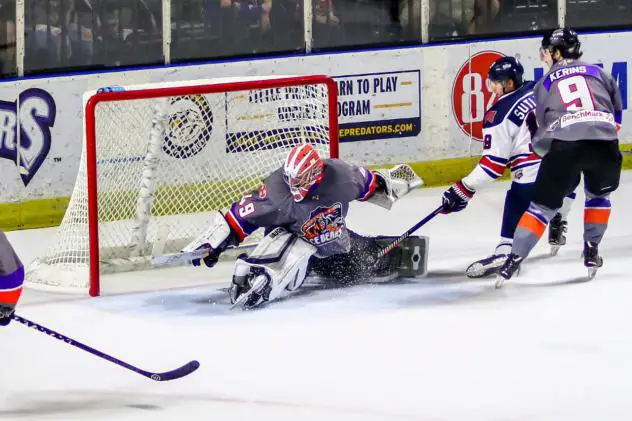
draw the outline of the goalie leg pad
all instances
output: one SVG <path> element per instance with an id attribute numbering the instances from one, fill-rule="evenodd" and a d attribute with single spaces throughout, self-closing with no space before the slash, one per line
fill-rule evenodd
<path id="1" fill-rule="evenodd" d="M 248 256 L 244 255 L 240 256 L 235 263 L 233 274 L 233 279 L 230 291 L 231 302 L 235 303 L 243 293 L 248 293 L 253 285 L 254 281 L 258 282 L 258 296 L 247 300 L 246 307 L 256 306 L 262 302 L 277 299 L 285 290 L 294 291 L 302 285 L 307 275 L 310 257 L 316 253 L 316 247 L 290 233 L 281 226 L 271 231 Z M 263 285 L 261 280 L 267 278 L 267 285 Z"/>

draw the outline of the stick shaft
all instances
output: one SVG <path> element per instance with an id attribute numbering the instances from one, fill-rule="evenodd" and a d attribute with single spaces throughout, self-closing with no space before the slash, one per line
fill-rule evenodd
<path id="1" fill-rule="evenodd" d="M 443 210 L 443 206 L 439 206 L 428 215 L 412 227 L 391 243 L 378 252 L 378 259 L 388 254 L 398 246 L 403 241 L 428 222 L 436 216 Z"/>
<path id="2" fill-rule="evenodd" d="M 98 357 L 106 360 L 156 381 L 170 380 L 185 376 L 196 370 L 199 366 L 198 361 L 192 361 L 184 366 L 170 372 L 158 373 L 149 372 L 141 369 L 107 354 L 46 327 L 15 314 L 13 314 L 12 319 L 28 327 L 80 349 Z"/>

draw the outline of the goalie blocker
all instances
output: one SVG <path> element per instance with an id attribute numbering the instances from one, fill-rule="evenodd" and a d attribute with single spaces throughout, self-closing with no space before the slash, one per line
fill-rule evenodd
<path id="1" fill-rule="evenodd" d="M 189 252 L 200 249 L 208 249 L 208 254 L 202 259 L 211 268 L 226 248 L 239 242 L 259 228 L 264 228 L 269 233 L 254 251 L 236 261 L 231 296 L 233 303 L 249 307 L 279 296 L 282 291 L 298 289 L 310 271 L 322 277 L 335 279 L 344 284 L 370 277 L 388 277 L 421 275 L 425 273 L 427 240 L 415 236 L 390 257 L 377 261 L 381 241 L 388 242 L 387 238 L 369 238 L 358 235 L 347 229 L 345 220 L 351 200 L 367 201 L 389 209 L 401 197 L 414 188 L 421 186 L 422 181 L 408 165 L 400 165 L 388 170 L 372 171 L 337 160 L 321 160 L 314 148 L 304 143 L 291 150 L 283 167 L 270 174 L 259 189 L 231 206 L 225 216 L 218 212 L 211 227 L 182 251 Z M 404 256 L 409 256 L 412 262 L 402 262 Z M 243 298 L 246 293 L 254 297 Z M 193 262 L 199 265 L 199 259 Z"/>

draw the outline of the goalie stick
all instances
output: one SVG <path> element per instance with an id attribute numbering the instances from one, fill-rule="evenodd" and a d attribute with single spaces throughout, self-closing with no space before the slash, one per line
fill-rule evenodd
<path id="1" fill-rule="evenodd" d="M 441 205 L 420 221 L 412 227 L 391 243 L 378 252 L 378 259 L 388 254 L 392 251 L 407 238 L 424 225 L 440 213 L 444 207 Z"/>
<path id="2" fill-rule="evenodd" d="M 12 319 L 30 328 L 32 328 L 47 335 L 101 358 L 116 364 L 152 380 L 157 381 L 166 381 L 178 379 L 188 375 L 195 371 L 200 367 L 200 363 L 196 360 L 191 361 L 184 365 L 176 369 L 164 372 L 156 373 L 143 370 L 100 351 L 66 336 L 38 324 L 13 313 Z"/>
<path id="3" fill-rule="evenodd" d="M 182 264 L 189 263 L 195 259 L 202 259 L 208 255 L 210 249 L 205 248 L 196 250 L 188 252 L 182 252 L 158 256 L 153 257 L 151 261 L 151 266 L 162 266 L 176 264 Z M 257 243 L 245 245 L 228 247 L 226 250 L 243 250 L 255 248 Z"/>

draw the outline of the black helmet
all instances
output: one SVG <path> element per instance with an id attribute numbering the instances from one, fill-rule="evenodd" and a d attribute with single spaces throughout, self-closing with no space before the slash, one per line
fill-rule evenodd
<path id="1" fill-rule="evenodd" d="M 552 54 L 553 54 L 555 50 L 559 50 L 562 57 L 564 58 L 577 59 L 581 57 L 583 53 L 580 51 L 581 45 L 576 32 L 570 28 L 560 28 L 551 31 L 545 34 L 542 41 L 542 49 L 547 50 Z"/>
<path id="2" fill-rule="evenodd" d="M 497 59 L 489 68 L 488 79 L 495 82 L 503 82 L 507 80 L 513 80 L 516 88 L 520 87 L 523 83 L 524 68 L 516 58 L 508 56 Z"/>

